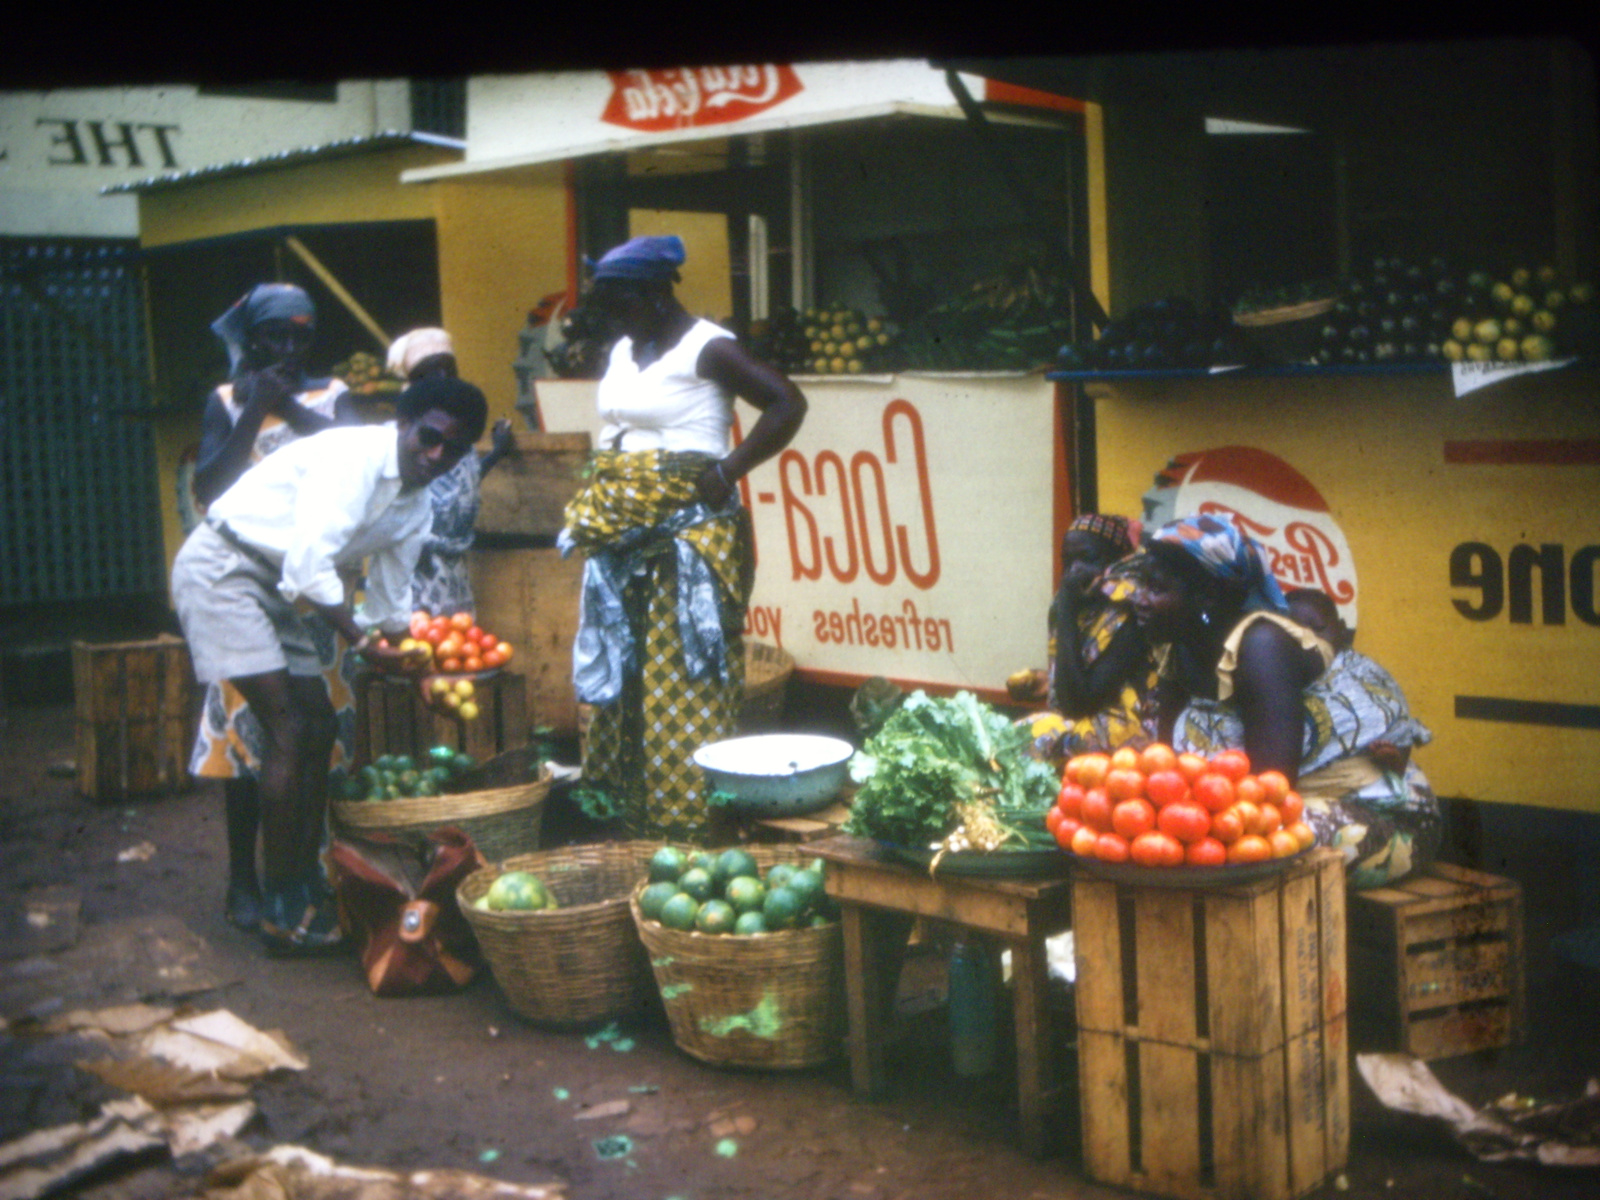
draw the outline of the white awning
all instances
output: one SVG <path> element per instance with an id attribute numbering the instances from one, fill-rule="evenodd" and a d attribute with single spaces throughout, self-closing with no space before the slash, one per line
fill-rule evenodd
<path id="1" fill-rule="evenodd" d="M 922 60 L 881 62 L 571 73 L 476 77 L 469 81 L 467 155 L 463 162 L 406 170 L 400 177 L 406 184 L 456 178 L 606 154 L 895 116 L 960 119 L 962 114 L 947 86 L 945 73 Z M 982 97 L 986 82 L 978 76 L 962 76 L 970 91 Z M 1035 123 L 1031 118 L 996 114 L 995 119 Z"/>

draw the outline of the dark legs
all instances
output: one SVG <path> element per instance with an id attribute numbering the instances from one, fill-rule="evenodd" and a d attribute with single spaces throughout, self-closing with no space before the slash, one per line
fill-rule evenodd
<path id="1" fill-rule="evenodd" d="M 256 779 L 249 777 L 225 779 L 223 783 L 229 862 L 229 877 L 226 900 L 226 918 L 238 928 L 254 931 L 260 922 L 260 885 L 257 872 L 257 844 L 260 827 L 260 802 Z"/>

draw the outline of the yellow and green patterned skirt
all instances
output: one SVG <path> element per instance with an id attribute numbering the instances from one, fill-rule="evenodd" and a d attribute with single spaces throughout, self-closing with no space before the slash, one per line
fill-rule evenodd
<path id="1" fill-rule="evenodd" d="M 636 836 L 704 843 L 717 837 L 717 824 L 706 800 L 703 774 L 690 757 L 701 745 L 734 735 L 743 693 L 744 656 L 741 636 L 752 576 L 753 556 L 748 516 L 742 508 L 715 514 L 651 545 L 623 592 L 623 606 L 635 639 L 636 669 L 625 676 L 619 700 L 596 708 L 587 736 L 583 767 L 584 781 L 604 790 L 620 803 L 630 830 Z M 695 500 L 694 481 L 712 460 L 699 454 L 607 451 L 596 454 L 590 484 L 567 506 L 566 529 L 581 550 L 601 552 L 626 531 L 651 528 Z M 691 680 L 678 631 L 677 540 L 689 543 L 717 578 L 726 670 Z"/>

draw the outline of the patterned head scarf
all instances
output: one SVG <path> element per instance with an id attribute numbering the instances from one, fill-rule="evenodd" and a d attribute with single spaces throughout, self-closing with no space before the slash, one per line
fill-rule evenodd
<path id="1" fill-rule="evenodd" d="M 594 280 L 609 279 L 639 280 L 652 282 L 671 281 L 678 278 L 677 268 L 686 261 L 686 252 L 683 241 L 676 235 L 636 237 L 608 251 L 598 260 L 586 260 Z"/>
<path id="2" fill-rule="evenodd" d="M 453 341 L 444 329 L 428 327 L 414 330 L 398 338 L 392 343 L 387 356 L 387 370 L 401 379 L 408 379 L 412 370 L 425 359 L 442 354 L 453 354 Z"/>
<path id="3" fill-rule="evenodd" d="M 1245 594 L 1245 612 L 1264 610 L 1287 614 L 1287 604 L 1278 582 L 1266 571 L 1259 544 L 1238 531 L 1232 523 L 1207 514 L 1173 520 L 1150 535 L 1147 544 L 1172 547 L 1185 551 L 1206 574 L 1226 585 Z"/>
<path id="4" fill-rule="evenodd" d="M 254 287 L 211 324 L 210 329 L 225 343 L 230 359 L 230 374 L 237 374 L 246 352 L 248 336 L 255 327 L 269 320 L 285 320 L 310 328 L 315 327 L 315 308 L 305 290 L 291 284 L 281 283 L 266 283 Z"/>
<path id="5" fill-rule="evenodd" d="M 1125 556 L 1135 549 L 1137 534 L 1133 527 L 1135 523 L 1124 517 L 1091 513 L 1086 513 L 1075 518 L 1068 527 L 1068 532 L 1081 531 L 1090 533 L 1103 539 L 1111 545 L 1117 557 Z"/>

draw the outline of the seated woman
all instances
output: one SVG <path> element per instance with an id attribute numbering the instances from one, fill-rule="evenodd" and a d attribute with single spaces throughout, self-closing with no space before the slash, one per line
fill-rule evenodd
<path id="1" fill-rule="evenodd" d="M 1127 518 L 1085 513 L 1073 520 L 1063 539 L 1063 575 L 1050 617 L 1054 643 L 1051 655 L 1050 706 L 1070 720 L 1061 745 L 1066 754 L 1112 749 L 1125 744 L 1144 745 L 1156 739 L 1153 707 L 1147 701 L 1157 676 L 1148 642 L 1134 617 L 1131 602 L 1136 586 L 1132 576 L 1117 564 L 1134 550 L 1134 539 Z"/>
<path id="2" fill-rule="evenodd" d="M 1372 742 L 1399 738 L 1408 746 L 1418 740 L 1414 731 L 1391 722 L 1378 738 L 1336 733 L 1330 714 L 1340 706 L 1339 677 L 1327 678 L 1336 650 L 1314 631 L 1293 620 L 1281 590 L 1265 569 L 1258 546 L 1225 521 L 1204 514 L 1167 524 L 1149 538 L 1142 584 L 1133 601 L 1137 617 L 1152 643 L 1169 643 L 1158 688 L 1161 736 L 1177 749 L 1209 755 L 1225 748 L 1244 748 L 1255 771 L 1279 770 L 1298 787 L 1320 842 L 1336 846 L 1345 855 L 1349 882 L 1359 888 L 1383 885 L 1426 863 L 1437 852 L 1440 829 L 1437 804 L 1423 782 L 1419 790 L 1400 780 L 1379 798 L 1372 793 L 1381 772 L 1366 753 Z"/>

